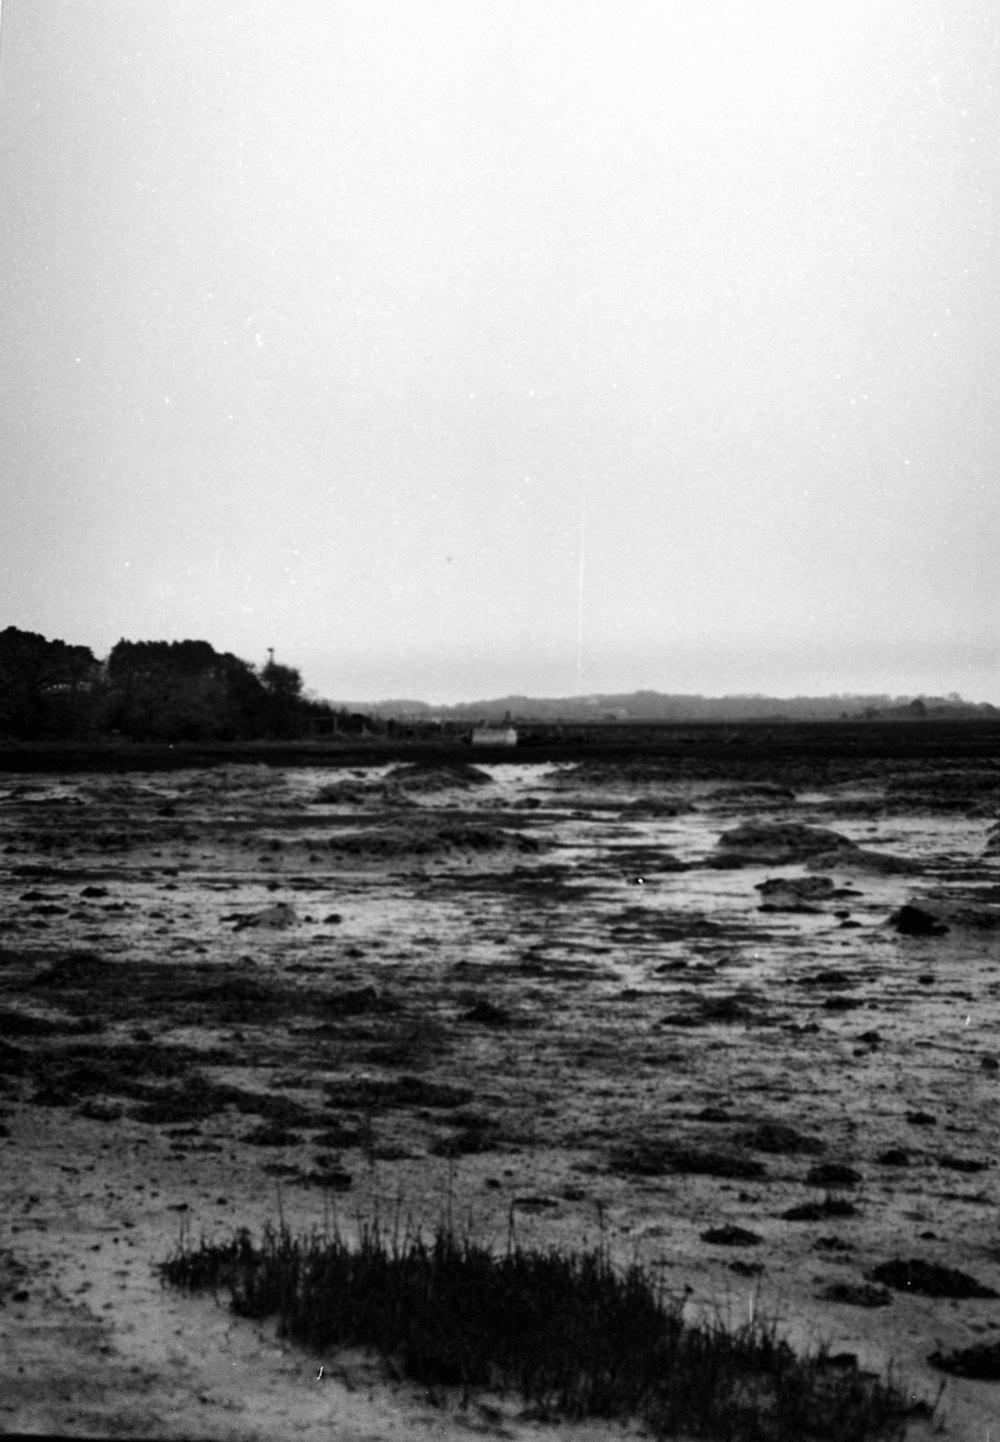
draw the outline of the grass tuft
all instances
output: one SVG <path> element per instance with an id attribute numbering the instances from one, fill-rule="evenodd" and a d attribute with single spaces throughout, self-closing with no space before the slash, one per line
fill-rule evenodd
<path id="1" fill-rule="evenodd" d="M 767 1321 L 755 1316 L 736 1328 L 723 1323 L 692 1325 L 639 1263 L 616 1268 L 604 1245 L 573 1252 L 525 1248 L 511 1231 L 505 1250 L 494 1251 L 442 1222 L 431 1237 L 398 1219 L 390 1229 L 377 1219 L 360 1222 L 358 1240 L 352 1244 L 337 1229 L 294 1237 L 285 1225 L 266 1227 L 258 1244 L 244 1228 L 223 1244 L 182 1238 L 174 1254 L 158 1267 L 164 1282 L 188 1290 L 228 1288 L 235 1313 L 254 1318 L 277 1316 L 282 1334 L 312 1350 L 356 1346 L 370 1347 L 422 1385 L 456 1387 L 466 1405 L 475 1390 L 517 1391 L 539 1415 L 640 1420 L 658 1439 L 678 1434 L 736 1442 L 795 1442 L 903 1437 L 908 1409 L 906 1394 L 891 1381 L 827 1365 L 826 1353 L 798 1357 Z"/>

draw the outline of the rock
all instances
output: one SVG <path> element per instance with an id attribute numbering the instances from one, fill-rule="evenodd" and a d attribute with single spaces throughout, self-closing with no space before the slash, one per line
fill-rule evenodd
<path id="1" fill-rule="evenodd" d="M 889 917 L 889 922 L 900 934 L 914 936 L 939 936 L 947 933 L 949 929 L 937 916 L 921 907 L 906 903 Z"/>
<path id="2" fill-rule="evenodd" d="M 235 933 L 248 928 L 281 929 L 292 927 L 298 923 L 298 917 L 293 907 L 286 903 L 280 902 L 252 915 L 237 919 L 233 929 Z"/>
<path id="3" fill-rule="evenodd" d="M 486 999 L 479 999 L 463 1013 L 461 1019 L 487 1026 L 502 1027 L 511 1025 L 512 1019 L 509 1010 Z"/>
<path id="4" fill-rule="evenodd" d="M 721 1227 L 708 1229 L 700 1234 L 701 1240 L 712 1244 L 729 1246 L 752 1245 L 759 1245 L 762 1239 L 760 1235 L 735 1225 L 728 1224 Z"/>

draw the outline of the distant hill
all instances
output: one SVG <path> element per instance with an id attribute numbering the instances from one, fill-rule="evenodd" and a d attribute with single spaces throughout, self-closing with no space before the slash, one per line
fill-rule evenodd
<path id="1" fill-rule="evenodd" d="M 385 718 L 435 719 L 498 722 L 503 720 L 581 723 L 588 721 L 697 722 L 779 721 L 872 719 L 918 721 L 924 719 L 1000 719 L 1000 710 L 988 703 L 969 703 L 954 693 L 946 697 L 894 697 L 886 695 L 839 695 L 816 697 L 777 698 L 754 694 L 719 697 L 664 694 L 648 689 L 625 694 L 600 694 L 576 697 L 542 698 L 514 695 L 441 707 L 417 700 L 388 700 L 375 703 L 346 703 L 349 708 Z"/>

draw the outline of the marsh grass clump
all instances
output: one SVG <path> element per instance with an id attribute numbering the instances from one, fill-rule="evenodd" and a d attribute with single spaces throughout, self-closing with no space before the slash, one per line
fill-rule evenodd
<path id="1" fill-rule="evenodd" d="M 827 1365 L 826 1353 L 799 1357 L 759 1315 L 734 1328 L 722 1323 L 692 1325 L 639 1263 L 617 1268 L 604 1245 L 571 1252 L 523 1247 L 511 1227 L 505 1249 L 495 1250 L 441 1222 L 432 1236 L 398 1221 L 390 1228 L 377 1219 L 361 1222 L 353 1243 L 335 1229 L 294 1237 L 286 1226 L 266 1227 L 258 1244 L 244 1228 L 223 1244 L 182 1239 L 173 1255 L 158 1267 L 164 1282 L 187 1290 L 228 1288 L 235 1313 L 254 1318 L 276 1316 L 281 1334 L 312 1350 L 360 1346 L 372 1349 L 420 1385 L 457 1388 L 464 1406 L 480 1388 L 520 1393 L 540 1417 L 639 1419 L 659 1439 L 678 1434 L 738 1442 L 798 1442 L 904 1436 L 907 1396 L 891 1382 Z"/>

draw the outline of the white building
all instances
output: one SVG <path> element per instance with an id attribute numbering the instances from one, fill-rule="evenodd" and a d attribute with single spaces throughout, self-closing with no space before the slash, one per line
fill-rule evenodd
<path id="1" fill-rule="evenodd" d="M 473 728 L 471 736 L 471 742 L 473 746 L 516 746 L 518 738 L 516 728 L 509 726 L 478 726 Z"/>

